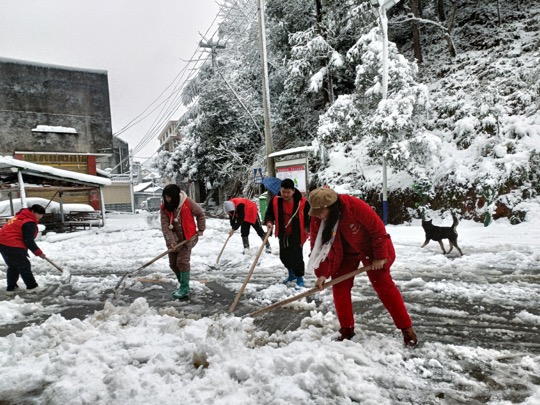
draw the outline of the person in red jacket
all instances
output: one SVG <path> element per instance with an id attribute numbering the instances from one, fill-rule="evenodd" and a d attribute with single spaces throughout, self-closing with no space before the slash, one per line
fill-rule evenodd
<path id="1" fill-rule="evenodd" d="M 31 264 L 28 258 L 28 249 L 30 249 L 34 255 L 45 259 L 45 255 L 35 242 L 35 238 L 38 233 L 38 223 L 45 213 L 44 207 L 36 203 L 29 208 L 23 208 L 0 229 L 0 252 L 7 266 L 7 294 L 11 295 L 16 293 L 18 289 L 17 280 L 21 277 L 27 288 L 27 292 L 32 293 L 37 292 L 41 290 L 38 285 L 31 270 Z"/>
<path id="2" fill-rule="evenodd" d="M 279 239 L 280 255 L 280 260 L 288 271 L 288 276 L 283 281 L 284 285 L 295 280 L 298 288 L 304 287 L 304 282 L 303 278 L 305 271 L 305 265 L 303 257 L 303 246 L 309 235 L 309 219 L 308 212 L 310 207 L 306 199 L 296 187 L 292 179 L 283 179 L 281 182 L 280 191 L 277 195 L 273 197 L 266 212 L 264 221 L 268 229 L 273 229 L 275 223 L 275 236 Z"/>
<path id="3" fill-rule="evenodd" d="M 390 274 L 390 268 L 395 259 L 395 251 L 390 236 L 386 231 L 384 223 L 370 206 L 359 198 L 343 194 L 339 194 L 328 188 L 320 188 L 311 192 L 309 196 L 311 221 L 310 234 L 311 253 L 307 268 L 314 271 L 317 277 L 316 286 L 320 288 L 329 277 L 335 278 L 358 269 L 360 262 L 365 266 L 372 266 L 366 273 L 379 298 L 391 316 L 397 328 L 401 330 L 405 345 L 411 347 L 417 346 L 418 342 L 412 323 L 401 294 Z M 335 309 L 341 327 L 339 331 L 341 335 L 338 340 L 351 339 L 355 334 L 351 291 L 354 281 L 353 277 L 332 286 Z"/>
<path id="4" fill-rule="evenodd" d="M 172 293 L 172 297 L 176 299 L 182 299 L 188 297 L 190 290 L 189 286 L 190 276 L 190 260 L 192 248 L 196 245 L 198 238 L 202 236 L 205 229 L 206 221 L 204 212 L 198 204 L 190 198 L 175 184 L 169 184 L 164 189 L 162 193 L 163 201 L 160 208 L 160 218 L 162 231 L 168 249 L 172 249 L 181 242 L 185 240 L 189 240 L 197 234 L 197 237 L 178 248 L 168 254 L 170 268 L 175 274 L 180 284 L 178 290 Z"/>
<path id="5" fill-rule="evenodd" d="M 261 239 L 264 240 L 266 236 L 260 221 L 257 205 L 249 199 L 243 198 L 233 198 L 224 202 L 223 209 L 229 216 L 231 228 L 229 235 L 232 236 L 236 230 L 240 228 L 244 249 L 243 253 L 246 254 L 249 249 L 249 238 L 250 228 L 253 227 Z M 271 252 L 270 242 L 266 241 L 266 248 L 267 254 Z"/>

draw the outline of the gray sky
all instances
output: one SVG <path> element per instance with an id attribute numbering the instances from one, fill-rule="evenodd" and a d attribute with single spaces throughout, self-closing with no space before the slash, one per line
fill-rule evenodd
<path id="1" fill-rule="evenodd" d="M 186 61 L 192 57 L 203 34 L 208 31 L 218 12 L 218 6 L 215 0 L 0 0 L 0 57 L 64 66 L 104 70 L 108 72 L 113 132 L 116 133 L 137 117 L 159 97 L 186 66 Z M 155 119 L 163 114 L 155 113 L 119 136 L 134 148 L 155 125 Z M 155 140 L 135 155 L 140 158 L 150 156 L 159 145 Z M 213 34 L 217 26 L 215 22 L 208 34 Z"/>

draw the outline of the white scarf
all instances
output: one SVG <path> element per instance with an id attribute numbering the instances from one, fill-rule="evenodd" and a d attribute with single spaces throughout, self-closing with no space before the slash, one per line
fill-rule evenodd
<path id="1" fill-rule="evenodd" d="M 187 194 L 181 190 L 179 194 L 180 200 L 178 207 L 178 212 L 174 220 L 175 223 L 181 222 L 181 210 L 182 206 L 186 200 L 187 198 Z M 170 217 L 170 221 L 169 228 L 171 231 L 174 227 L 173 226 L 173 218 L 174 214 L 173 213 Z"/>
<path id="2" fill-rule="evenodd" d="M 335 239 L 337 229 L 339 221 L 339 219 L 334 226 L 331 239 L 323 245 L 322 242 L 322 235 L 326 225 L 326 221 L 322 221 L 317 235 L 315 243 L 308 261 L 307 268 L 308 271 L 314 271 L 319 267 L 321 262 L 325 260 Z"/>

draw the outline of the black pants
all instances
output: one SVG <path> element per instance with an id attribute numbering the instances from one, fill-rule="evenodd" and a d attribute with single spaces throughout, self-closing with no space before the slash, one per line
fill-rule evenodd
<path id="1" fill-rule="evenodd" d="M 304 276 L 305 272 L 305 266 L 303 258 L 303 249 L 298 241 L 293 240 L 287 236 L 285 236 L 279 240 L 280 252 L 280 260 L 288 270 L 292 270 L 296 277 L 300 277 Z"/>
<path id="2" fill-rule="evenodd" d="M 266 233 L 263 229 L 259 218 L 258 215 L 256 221 L 254 224 L 243 221 L 241 225 L 241 236 L 244 237 L 248 237 L 250 232 L 250 227 L 252 227 L 261 238 L 264 239 L 266 235 Z"/>
<path id="3" fill-rule="evenodd" d="M 7 290 L 10 291 L 14 290 L 20 275 L 28 289 L 32 289 L 38 286 L 38 285 L 31 270 L 31 264 L 28 258 L 27 250 L 22 248 L 9 247 L 4 245 L 0 245 L 0 252 L 7 266 Z"/>

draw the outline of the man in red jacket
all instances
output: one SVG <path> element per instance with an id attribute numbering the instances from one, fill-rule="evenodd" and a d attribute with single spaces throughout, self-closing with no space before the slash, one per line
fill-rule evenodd
<path id="1" fill-rule="evenodd" d="M 310 206 L 306 199 L 296 187 L 292 179 L 282 179 L 281 184 L 280 191 L 277 195 L 273 197 L 266 212 L 264 220 L 268 229 L 273 229 L 275 224 L 275 236 L 279 239 L 280 255 L 281 261 L 288 271 L 288 276 L 283 281 L 284 285 L 295 280 L 298 288 L 304 287 L 304 282 L 303 278 L 305 271 L 305 266 L 303 258 L 303 246 L 309 235 L 309 218 L 308 213 Z"/>
<path id="2" fill-rule="evenodd" d="M 223 209 L 229 216 L 231 228 L 230 235 L 231 235 L 239 228 L 241 229 L 241 233 L 244 249 L 244 255 L 249 251 L 249 239 L 250 227 L 253 227 L 261 239 L 264 240 L 266 236 L 261 224 L 258 211 L 257 205 L 249 199 L 243 198 L 233 198 L 224 202 Z M 271 254 L 271 248 L 268 240 L 266 243 L 266 252 Z"/>
<path id="3" fill-rule="evenodd" d="M 413 347 L 419 344 L 401 294 L 390 274 L 390 268 L 395 259 L 394 247 L 382 221 L 370 206 L 358 198 L 344 194 L 340 195 L 328 188 L 319 188 L 310 193 L 309 200 L 311 207 L 309 214 L 311 216 L 310 241 L 312 250 L 308 264 L 308 269 L 313 269 L 317 278 L 316 284 L 320 289 L 328 277 L 335 278 L 358 269 L 360 262 L 372 268 L 367 273 L 369 279 L 378 296 L 391 316 L 395 324 L 402 332 L 405 346 Z M 351 291 L 354 281 L 354 277 L 332 286 L 336 314 L 341 326 L 338 340 L 351 339 L 354 335 L 354 318 L 351 295 Z"/>
<path id="4" fill-rule="evenodd" d="M 27 292 L 32 293 L 40 291 L 31 269 L 31 264 L 28 258 L 28 248 L 32 251 L 35 256 L 45 258 L 44 254 L 35 243 L 35 238 L 38 233 L 38 222 L 45 213 L 45 209 L 41 205 L 35 204 L 30 209 L 24 208 L 21 210 L 0 229 L 0 252 L 7 266 L 7 294 L 11 295 L 16 293 L 18 287 L 17 282 L 20 275 L 27 288 Z"/>

